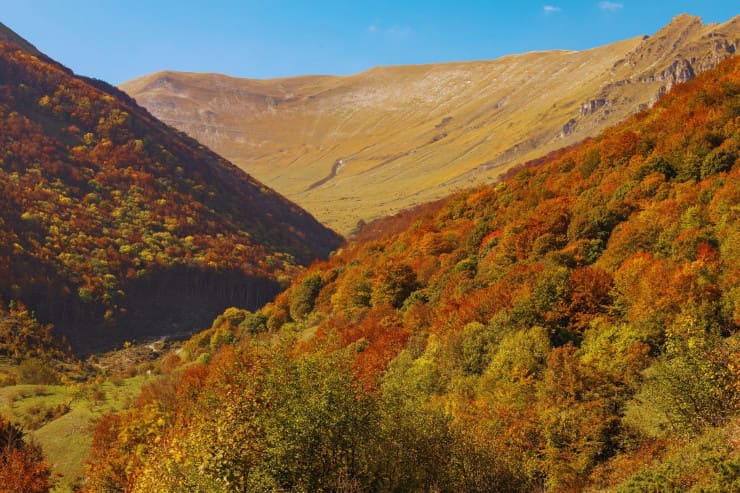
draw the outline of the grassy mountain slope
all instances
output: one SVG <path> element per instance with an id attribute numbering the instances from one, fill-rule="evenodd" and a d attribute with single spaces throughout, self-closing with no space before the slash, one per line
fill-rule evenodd
<path id="1" fill-rule="evenodd" d="M 347 77 L 311 76 L 269 80 L 234 79 L 225 75 L 163 72 L 145 76 L 120 85 L 126 92 L 164 121 L 188 133 L 309 210 L 323 222 L 346 234 L 362 219 L 366 221 L 445 196 L 456 189 L 491 182 L 509 167 L 594 135 L 650 103 L 677 82 L 684 81 L 731 55 L 740 45 L 740 18 L 721 25 L 703 25 L 699 18 L 682 15 L 651 37 L 631 39 L 581 52 L 551 51 L 509 56 L 490 61 L 410 66 L 379 67 Z"/>
<path id="2" fill-rule="evenodd" d="M 157 383 L 132 410 L 112 417 L 98 428 L 93 462 L 87 469 L 89 492 L 111 483 L 135 492 L 159 491 L 619 491 L 736 491 L 740 485 L 740 452 L 737 439 L 740 403 L 740 215 L 740 58 L 733 58 L 686 84 L 679 85 L 653 107 L 571 149 L 562 150 L 522 168 L 497 185 L 460 192 L 438 204 L 388 220 L 395 232 L 353 243 L 325 262 L 315 264 L 272 304 L 256 313 L 231 307 L 169 360 L 191 362 Z"/>
<path id="3" fill-rule="evenodd" d="M 22 424 L 29 436 L 41 446 L 49 464 L 55 473 L 62 474 L 62 478 L 56 481 L 56 491 L 71 491 L 76 479 L 81 475 L 83 463 L 90 454 L 91 438 L 89 431 L 94 425 L 95 420 L 112 411 L 123 409 L 140 391 L 148 376 L 137 376 L 131 378 L 115 380 L 115 384 L 110 381 L 103 383 L 91 381 L 85 384 L 75 383 L 63 385 L 18 385 L 0 388 L 0 400 L 5 418 Z"/>
<path id="4" fill-rule="evenodd" d="M 21 301 L 46 322 L 51 322 L 78 350 L 107 346 L 125 338 L 198 329 L 226 306 L 237 303 L 255 307 L 271 299 L 296 266 L 327 255 L 342 239 L 318 223 L 311 215 L 201 145 L 159 121 L 118 90 L 99 81 L 78 77 L 57 63 L 24 50 L 28 46 L 0 41 L 0 301 Z M 3 39 L 14 39 L 5 28 Z"/>

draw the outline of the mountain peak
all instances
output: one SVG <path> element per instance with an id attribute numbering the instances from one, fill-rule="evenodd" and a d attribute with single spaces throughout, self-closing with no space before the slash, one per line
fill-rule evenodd
<path id="1" fill-rule="evenodd" d="M 378 67 L 350 76 L 264 80 L 224 78 L 217 80 L 206 74 L 160 73 L 124 83 L 120 87 L 160 118 L 213 148 L 261 180 L 315 213 L 326 223 L 348 234 L 361 219 L 366 222 L 420 203 L 438 199 L 457 188 L 493 181 L 511 166 L 535 158 L 596 133 L 653 103 L 677 83 L 686 81 L 734 54 L 740 44 L 740 24 L 732 21 L 722 24 L 703 24 L 701 18 L 682 13 L 651 37 L 633 38 L 579 52 L 553 50 L 506 56 L 490 61 Z"/>
<path id="2" fill-rule="evenodd" d="M 668 37 L 682 39 L 700 30 L 705 26 L 701 17 L 695 16 L 684 13 L 676 16 L 667 24 L 654 34 L 651 38 L 661 39 L 668 38 Z"/>
<path id="3" fill-rule="evenodd" d="M 686 13 L 680 13 L 671 20 L 666 27 L 676 24 L 694 23 L 697 22 L 701 23 L 703 22 L 701 17 L 693 15 Z"/>

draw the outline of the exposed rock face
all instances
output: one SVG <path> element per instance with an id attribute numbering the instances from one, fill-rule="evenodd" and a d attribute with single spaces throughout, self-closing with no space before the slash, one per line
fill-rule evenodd
<path id="1" fill-rule="evenodd" d="M 735 53 L 740 39 L 740 17 L 721 24 L 703 25 L 700 19 L 683 14 L 652 36 L 639 37 L 581 52 L 552 51 L 509 56 L 495 61 L 411 66 L 379 67 L 347 77 L 312 76 L 269 80 L 236 79 L 212 74 L 159 73 L 131 81 L 121 86 L 158 117 L 193 136 L 311 211 L 326 223 L 343 232 L 349 232 L 360 219 L 368 220 L 444 196 L 456 189 L 493 181 L 511 166 L 595 134 L 652 103 L 674 85 L 690 79 Z M 345 166 L 334 169 L 338 159 L 345 159 Z"/>
<path id="2" fill-rule="evenodd" d="M 646 106 L 651 107 L 667 93 L 668 91 L 666 86 L 660 86 L 657 92 L 650 100 Z"/>
<path id="3" fill-rule="evenodd" d="M 664 84 L 660 86 L 655 94 L 648 103 L 648 106 L 652 106 L 669 91 L 676 84 L 683 83 L 693 79 L 697 76 L 693 67 L 689 61 L 685 59 L 681 59 L 675 61 L 656 76 L 645 77 L 640 79 L 640 83 L 646 83 L 663 82 Z"/>
<path id="4" fill-rule="evenodd" d="M 565 137 L 572 134 L 574 132 L 577 125 L 577 121 L 575 118 L 571 118 L 562 128 L 561 133 L 561 137 Z"/>
<path id="5" fill-rule="evenodd" d="M 659 80 L 668 82 L 668 88 L 672 87 L 674 84 L 686 82 L 693 79 L 696 75 L 691 63 L 684 59 L 674 61 L 668 68 L 667 68 L 660 73 L 657 78 Z"/>
<path id="6" fill-rule="evenodd" d="M 711 53 L 705 59 L 701 59 L 694 62 L 699 68 L 698 71 L 701 72 L 708 70 L 715 66 L 721 61 L 735 54 L 738 46 L 740 43 L 740 39 L 736 39 L 732 41 L 724 37 L 712 35 L 708 38 L 713 38 L 714 42 Z"/>
<path id="7" fill-rule="evenodd" d="M 606 99 L 602 98 L 597 98 L 599 99 L 594 99 L 582 104 L 580 110 L 580 116 L 587 116 L 594 113 L 607 104 Z"/>
<path id="8" fill-rule="evenodd" d="M 599 98 L 591 99 L 581 104 L 580 119 L 593 115 L 604 106 L 611 104 L 610 97 L 631 84 L 642 87 L 641 91 L 650 95 L 649 99 L 635 104 L 636 111 L 640 111 L 653 105 L 677 84 L 683 83 L 695 78 L 697 74 L 713 68 L 723 60 L 735 54 L 739 42 L 740 22 L 735 18 L 720 26 L 712 25 L 703 26 L 699 18 L 686 15 L 679 15 L 670 24 L 653 36 L 645 36 L 640 44 L 623 59 L 615 63 L 614 70 L 632 67 L 633 71 L 629 78 L 608 83 L 602 87 Z M 667 63 L 662 70 L 655 70 L 660 66 L 657 60 L 662 52 L 674 58 L 662 63 Z M 603 122 L 605 114 L 599 117 Z"/>

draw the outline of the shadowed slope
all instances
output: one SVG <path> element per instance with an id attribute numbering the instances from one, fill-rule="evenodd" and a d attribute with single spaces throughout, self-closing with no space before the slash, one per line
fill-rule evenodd
<path id="1" fill-rule="evenodd" d="M 0 41 L 0 302 L 23 301 L 45 322 L 52 322 L 79 350 L 107 347 L 124 338 L 199 329 L 224 308 L 234 304 L 257 307 L 270 299 L 298 266 L 325 256 L 340 244 L 341 238 L 294 204 L 185 135 L 160 122 L 118 90 L 102 82 L 75 76 L 67 69 L 43 56 L 37 58 L 27 43 L 16 44 Z"/>

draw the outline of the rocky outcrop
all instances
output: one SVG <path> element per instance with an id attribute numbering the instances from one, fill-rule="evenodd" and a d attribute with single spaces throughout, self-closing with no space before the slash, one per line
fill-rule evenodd
<path id="1" fill-rule="evenodd" d="M 577 121 L 575 118 L 571 118 L 562 128 L 561 131 L 561 137 L 565 137 L 572 134 L 575 130 L 577 125 Z"/>
<path id="2" fill-rule="evenodd" d="M 599 99 L 594 99 L 582 104 L 580 108 L 580 116 L 584 117 L 590 115 L 594 113 L 607 104 L 607 100 L 603 98 L 597 98 Z"/>
<path id="3" fill-rule="evenodd" d="M 684 59 L 675 61 L 658 75 L 657 80 L 668 82 L 668 88 L 669 88 L 676 84 L 687 82 L 693 79 L 696 75 L 695 71 L 690 62 Z"/>
<path id="4" fill-rule="evenodd" d="M 724 37 L 716 33 L 709 33 L 708 38 L 714 40 L 710 54 L 703 59 L 696 61 L 698 71 L 701 72 L 711 69 L 723 60 L 735 54 L 740 40 L 731 41 Z"/>
<path id="5" fill-rule="evenodd" d="M 604 92 L 618 88 L 624 86 L 631 84 L 631 81 L 627 79 L 623 80 L 621 80 L 605 84 L 602 88 L 603 93 Z"/>
<path id="6" fill-rule="evenodd" d="M 697 72 L 689 61 L 685 59 L 677 59 L 656 75 L 644 75 L 640 77 L 638 81 L 641 83 L 666 82 L 669 89 L 674 85 L 678 83 L 682 83 L 691 80 L 695 77 Z"/>

